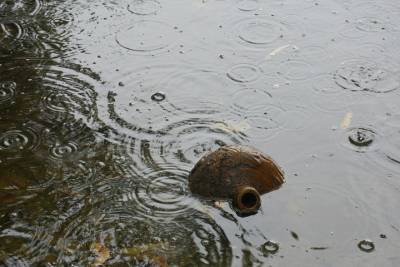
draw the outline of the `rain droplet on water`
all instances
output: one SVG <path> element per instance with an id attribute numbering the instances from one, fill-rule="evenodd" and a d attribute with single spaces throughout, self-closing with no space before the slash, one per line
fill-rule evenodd
<path id="1" fill-rule="evenodd" d="M 151 97 L 152 100 L 157 102 L 161 102 L 161 101 L 165 100 L 166 96 L 165 93 L 161 92 L 156 92 L 158 93 L 154 93 Z"/>
<path id="2" fill-rule="evenodd" d="M 358 247 L 361 251 L 366 252 L 371 252 L 375 250 L 375 246 L 373 242 L 371 240 L 365 239 L 363 240 L 362 240 L 358 243 Z"/>
<path id="3" fill-rule="evenodd" d="M 277 242 L 270 240 L 266 242 L 261 246 L 261 251 L 265 254 L 275 253 L 278 252 L 279 248 L 279 244 Z"/>
<path id="4" fill-rule="evenodd" d="M 350 131 L 349 134 L 348 138 L 351 144 L 352 144 L 359 147 L 363 147 L 370 146 L 373 142 L 375 138 L 375 133 L 371 130 L 363 128 L 355 128 Z"/>

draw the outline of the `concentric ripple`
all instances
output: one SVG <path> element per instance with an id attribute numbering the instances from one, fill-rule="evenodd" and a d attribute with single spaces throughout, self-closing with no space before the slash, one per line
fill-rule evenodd
<path id="1" fill-rule="evenodd" d="M 1 108 L 12 102 L 16 95 L 16 83 L 11 81 L 2 81 L 4 82 L 0 82 L 0 108 Z"/>
<path id="2" fill-rule="evenodd" d="M 223 107 L 225 100 L 231 93 L 235 89 L 221 73 L 206 69 L 202 70 L 197 70 L 187 71 L 169 77 L 165 82 L 163 90 L 168 93 L 168 98 L 172 106 L 177 110 L 192 114 L 208 114 L 219 113 L 223 111 Z M 207 94 L 204 93 L 206 88 L 210 89 Z"/>
<path id="3" fill-rule="evenodd" d="M 259 4 L 258 0 L 237 0 L 237 2 L 236 4 L 238 9 L 242 11 L 252 11 L 256 10 L 260 8 L 260 4 Z"/>
<path id="4" fill-rule="evenodd" d="M 246 112 L 256 109 L 265 107 L 263 106 L 274 104 L 274 100 L 271 94 L 268 93 L 268 92 L 253 88 L 245 88 L 236 91 L 233 95 L 231 107 L 232 111 L 240 116 L 246 116 Z"/>
<path id="5" fill-rule="evenodd" d="M 311 96 L 312 98 L 313 105 L 317 110 L 330 113 L 333 112 L 343 112 L 343 110 L 347 110 L 349 106 L 357 100 L 353 97 L 351 97 L 339 86 L 335 82 L 331 75 L 325 74 L 327 75 L 320 75 L 311 81 L 314 95 Z"/>
<path id="6" fill-rule="evenodd" d="M 68 110 L 67 99 L 65 94 L 61 92 L 53 91 L 42 97 L 42 103 L 44 107 L 53 112 L 65 112 Z"/>
<path id="7" fill-rule="evenodd" d="M 162 221 L 166 221 L 171 220 L 181 215 L 186 214 L 190 211 L 192 200 L 189 196 L 187 181 L 187 172 L 182 170 L 165 168 L 158 171 L 151 171 L 143 176 L 143 181 L 131 188 L 132 192 L 126 192 L 121 196 L 120 201 L 131 207 L 142 216 Z"/>
<path id="8" fill-rule="evenodd" d="M 6 152 L 11 153 L 21 151 L 31 151 L 35 149 L 39 145 L 40 141 L 39 135 L 35 131 L 31 129 L 26 127 L 10 129 L 0 134 L 0 152 Z"/>
<path id="9" fill-rule="evenodd" d="M 324 63 L 328 58 L 328 53 L 323 48 L 316 46 L 312 46 L 298 47 L 294 45 L 288 45 L 288 44 L 277 48 L 270 52 L 269 56 L 259 64 L 263 73 L 268 76 L 274 74 L 285 81 L 292 81 L 297 82 L 311 79 L 323 73 L 326 64 Z"/>
<path id="10" fill-rule="evenodd" d="M 39 120 L 54 123 L 67 118 L 77 120 L 81 119 L 89 125 L 94 121 L 97 110 L 94 103 L 96 96 L 95 88 L 97 89 L 102 87 L 98 76 L 89 69 L 76 64 L 66 63 L 57 63 L 50 60 L 45 60 L 33 59 L 31 60 L 16 60 L 2 64 L 0 69 L 4 82 L 14 81 L 17 72 L 18 78 L 17 85 L 18 93 L 14 93 L 15 102 L 17 103 L 19 108 L 15 110 L 13 114 L 19 114 L 23 117 L 34 112 Z M 9 83 L 10 89 L 15 86 Z M 2 95 L 9 95 L 3 92 Z M 1 91 L 6 89 L 0 88 Z"/>
<path id="11" fill-rule="evenodd" d="M 296 225 L 296 232 L 301 236 L 307 236 L 307 242 L 332 247 L 337 247 L 344 252 L 353 247 L 355 238 L 380 229 L 367 218 L 378 218 L 382 221 L 386 221 L 378 215 L 381 213 L 375 200 L 381 197 L 380 192 L 386 191 L 389 186 L 376 168 L 371 167 L 365 157 L 332 156 L 330 147 L 324 147 L 320 152 L 316 152 L 316 157 L 305 164 L 303 158 L 296 163 L 290 163 L 302 179 L 286 187 L 289 191 L 285 194 L 268 199 L 270 213 L 286 210 L 277 218 L 270 218 L 272 224 L 292 219 L 291 224 Z M 321 227 L 321 223 L 324 227 L 320 230 L 327 234 L 331 233 L 333 237 L 329 239 L 321 239 L 320 235 L 312 231 L 316 227 Z M 307 213 L 309 222 L 305 225 L 299 223 Z M 265 225 L 270 223 L 261 220 Z M 325 170 L 331 170 L 328 175 Z M 336 211 L 333 215 L 332 210 Z M 337 220 L 338 216 L 342 219 Z"/>
<path id="12" fill-rule="evenodd" d="M 114 161 L 118 163 L 119 168 L 123 174 L 133 176 L 141 176 L 144 171 L 153 170 L 159 170 L 166 166 L 179 166 L 189 171 L 193 166 L 205 153 L 215 150 L 224 145 L 229 145 L 247 143 L 246 131 L 248 130 L 248 124 L 232 121 L 221 121 L 201 118 L 184 120 L 174 123 L 161 130 L 166 134 L 148 136 L 147 140 L 137 140 L 130 136 L 122 137 L 123 136 L 110 137 L 121 144 L 122 150 L 119 156 L 115 157 Z M 173 169 L 173 167 L 168 168 Z"/>
<path id="13" fill-rule="evenodd" d="M 385 30 L 387 27 L 387 25 L 386 24 L 381 22 L 378 18 L 370 17 L 365 17 L 357 19 L 356 24 L 356 28 L 362 31 L 371 32 L 376 32 Z"/>
<path id="14" fill-rule="evenodd" d="M 232 80 L 236 82 L 243 83 L 253 82 L 253 81 L 257 80 L 260 74 L 260 71 L 258 67 L 254 65 L 250 64 L 239 64 L 234 66 L 228 71 L 227 76 Z"/>
<path id="15" fill-rule="evenodd" d="M 57 144 L 51 147 L 50 148 L 49 152 L 50 156 L 51 157 L 55 159 L 63 159 L 73 157 L 73 154 L 79 150 L 79 148 L 77 144 L 73 142 L 69 142 L 65 144 Z"/>
<path id="16" fill-rule="evenodd" d="M 36 259 L 37 260 L 44 256 L 52 239 L 52 236 L 48 229 L 37 227 L 37 228 L 25 222 L 23 223 L 15 224 L 12 228 L 4 229 L 0 238 L 2 242 L 0 246 L 1 249 L 8 252 L 7 244 L 13 245 L 13 249 L 12 253 L 29 253 L 32 260 Z M 9 266 L 30 266 L 28 265 L 11 265 Z M 25 245 L 28 249 L 24 249 Z M 16 246 L 17 243 L 20 246 Z"/>
<path id="17" fill-rule="evenodd" d="M 377 147 L 376 141 L 378 135 L 377 134 L 374 130 L 369 128 L 363 127 L 355 127 L 348 129 L 346 132 L 347 140 L 346 140 L 342 142 L 345 146 L 354 150 L 358 152 L 365 152 L 370 151 Z"/>
<path id="18" fill-rule="evenodd" d="M 32 16 L 38 13 L 41 9 L 43 4 L 41 0 L 17 0 L 9 1 L 5 0 L 7 1 L 1 1 L 0 4 L 0 13 L 4 16 L 15 15 L 20 16 Z"/>
<path id="19" fill-rule="evenodd" d="M 154 52 L 155 53 L 159 52 L 167 48 L 173 44 L 176 40 L 178 35 L 178 30 L 171 26 L 163 22 L 157 21 L 147 20 L 135 21 L 132 25 L 131 25 L 126 28 L 122 29 L 116 36 L 116 40 L 119 45 L 124 48 L 135 52 L 144 53 Z"/>
<path id="20" fill-rule="evenodd" d="M 264 48 L 274 42 L 283 37 L 287 30 L 284 25 L 272 20 L 265 18 L 247 18 L 234 23 L 233 30 L 235 37 L 236 41 L 243 45 L 248 46 L 255 48 Z"/>
<path id="21" fill-rule="evenodd" d="M 366 32 L 374 33 L 381 32 L 398 32 L 398 6 L 394 5 L 390 3 L 379 3 L 371 1 L 363 1 L 361 2 L 355 2 L 353 6 L 350 7 L 355 18 L 354 26 L 358 30 L 365 33 Z M 358 34 L 353 33 L 351 37 L 363 36 Z"/>
<path id="22" fill-rule="evenodd" d="M 11 43 L 19 39 L 23 36 L 24 32 L 24 31 L 21 25 L 17 22 L 5 22 L 1 23 L 0 21 L 0 41 L 3 42 Z"/>
<path id="23" fill-rule="evenodd" d="M 247 135 L 248 125 L 237 121 L 223 121 L 200 119 L 191 119 L 169 125 L 165 130 L 168 134 L 160 139 L 163 144 L 164 160 L 179 166 L 186 163 L 189 168 L 199 160 L 201 156 L 210 151 L 215 150 L 222 146 L 245 143 L 247 139 Z"/>
<path id="24" fill-rule="evenodd" d="M 210 120 L 211 114 L 218 122 L 218 117 L 227 117 L 222 115 L 227 113 L 227 101 L 233 92 L 242 86 L 238 83 L 232 83 L 224 73 L 206 69 L 197 69 L 166 65 L 148 67 L 131 73 L 122 78 L 125 86 L 116 88 L 115 92 L 111 91 L 104 97 L 109 101 L 107 105 L 99 106 L 101 119 L 110 127 L 124 135 L 135 137 L 138 133 L 145 134 L 158 134 L 163 135 L 167 134 L 172 125 L 176 125 L 187 120 L 196 119 Z M 132 88 L 138 88 L 133 93 Z"/>
<path id="25" fill-rule="evenodd" d="M 186 225 L 185 230 L 191 233 L 191 240 L 194 244 L 193 249 L 199 258 L 200 262 L 196 263 L 196 259 L 192 259 L 186 263 L 189 265 L 201 265 L 203 264 L 213 266 L 232 266 L 232 247 L 223 227 L 213 220 L 209 215 L 197 213 L 193 215 L 192 219 L 187 219 L 181 224 Z"/>
<path id="26" fill-rule="evenodd" d="M 316 77 L 316 78 L 312 80 L 312 87 L 314 92 L 320 94 L 324 96 L 331 97 L 332 95 L 336 95 L 342 92 L 341 88 L 333 81 L 331 75 L 320 75 Z"/>
<path id="27" fill-rule="evenodd" d="M 298 123 L 302 124 L 303 120 L 299 118 L 295 119 L 297 115 L 283 108 L 278 101 L 273 98 L 272 95 L 264 91 L 252 88 L 248 88 L 246 89 L 238 90 L 233 96 L 231 106 L 231 112 L 239 117 L 232 127 L 245 128 L 246 132 L 246 136 L 250 139 L 255 138 L 269 139 L 276 135 L 279 131 L 293 127 L 297 128 Z"/>
<path id="28" fill-rule="evenodd" d="M 398 77 L 397 73 L 394 73 L 390 70 L 382 67 L 378 65 L 378 63 L 368 61 L 358 60 L 351 60 L 343 63 L 336 72 L 334 76 L 334 79 L 337 84 L 344 89 L 355 91 L 367 91 L 377 93 L 385 93 L 390 92 L 399 88 L 400 86 L 400 80 Z"/>
<path id="29" fill-rule="evenodd" d="M 96 97 L 95 87 L 100 87 L 97 75 L 87 69 L 83 69 L 80 65 L 62 65 L 52 64 L 47 66 L 47 68 L 43 73 L 41 85 L 44 89 L 41 104 L 41 109 L 47 111 L 40 114 L 46 119 L 63 118 L 73 118 L 76 120 L 81 119 L 90 125 L 93 121 L 97 112 L 94 102 Z"/>
<path id="30" fill-rule="evenodd" d="M 286 61 L 281 63 L 281 67 L 280 68 L 281 72 L 286 79 L 291 80 L 304 80 L 308 78 L 313 75 L 314 75 L 313 70 L 313 68 L 311 64 L 305 61 L 299 60 L 288 60 Z"/>
<path id="31" fill-rule="evenodd" d="M 384 154 L 385 157 L 380 160 L 382 164 L 391 167 L 390 169 L 400 172 L 400 128 L 396 127 L 391 128 L 393 129 L 388 129 L 384 137 L 384 141 L 382 145 L 382 150 Z"/>
<path id="32" fill-rule="evenodd" d="M 137 15 L 150 15 L 155 14 L 159 11 L 161 7 L 161 3 L 156 0 L 132 0 L 127 9 L 131 12 Z"/>
<path id="33" fill-rule="evenodd" d="M 375 250 L 375 246 L 373 242 L 372 241 L 368 239 L 364 239 L 359 242 L 357 246 L 358 246 L 358 247 L 361 251 L 369 253 L 374 251 Z"/>
<path id="34" fill-rule="evenodd" d="M 266 105 L 264 108 L 254 109 L 246 113 L 245 118 L 244 116 L 245 121 L 249 124 L 250 128 L 248 132 L 249 137 L 258 139 L 267 140 L 273 137 L 280 131 L 281 131 L 283 126 L 285 122 L 281 121 L 281 117 L 284 112 L 284 109 L 277 105 Z"/>

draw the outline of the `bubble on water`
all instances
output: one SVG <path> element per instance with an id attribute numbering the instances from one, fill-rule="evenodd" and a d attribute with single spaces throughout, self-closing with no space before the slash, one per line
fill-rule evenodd
<path id="1" fill-rule="evenodd" d="M 357 152 L 363 153 L 376 150 L 379 146 L 377 141 L 379 136 L 376 131 L 372 128 L 363 126 L 365 127 L 352 127 L 346 130 L 345 134 L 345 138 L 341 142 L 344 146 Z"/>
<path id="2" fill-rule="evenodd" d="M 148 15 L 157 14 L 157 13 L 161 8 L 161 3 L 155 0 L 132 0 L 127 9 L 131 12 L 137 15 Z"/>
<path id="3" fill-rule="evenodd" d="M 338 85 L 344 89 L 354 91 L 367 91 L 377 93 L 385 93 L 393 91 L 400 87 L 400 80 L 397 74 L 388 69 L 381 67 L 376 63 L 371 61 L 357 60 L 351 60 L 343 63 L 341 65 L 337 70 L 334 75 L 334 79 L 337 85 Z"/>
<path id="4" fill-rule="evenodd" d="M 375 246 L 373 242 L 371 240 L 367 239 L 363 240 L 362 240 L 358 243 L 358 247 L 361 251 L 369 253 L 374 251 L 375 250 Z"/>
<path id="5" fill-rule="evenodd" d="M 240 64 L 233 66 L 227 73 L 228 78 L 236 82 L 243 83 L 245 83 L 252 82 L 258 79 L 260 75 L 260 70 L 257 66 L 250 64 Z"/>
<path id="6" fill-rule="evenodd" d="M 154 93 L 151 97 L 152 100 L 157 102 L 161 102 L 161 101 L 165 100 L 166 96 L 165 93 L 161 92 L 156 92 L 158 93 Z"/>
<path id="7" fill-rule="evenodd" d="M 264 255 L 273 254 L 277 253 L 279 250 L 279 243 L 276 242 L 271 240 L 269 240 L 263 244 L 260 248 L 261 251 Z"/>
<path id="8" fill-rule="evenodd" d="M 165 49 L 173 44 L 177 39 L 177 35 L 178 31 L 171 26 L 166 23 L 158 21 L 147 20 L 135 21 L 132 26 L 131 25 L 117 33 L 116 38 L 117 43 L 122 47 L 129 50 L 136 52 L 142 53 L 153 52 L 159 52 Z"/>
<path id="9" fill-rule="evenodd" d="M 354 128 L 349 130 L 348 131 L 348 139 L 351 144 L 358 147 L 365 147 L 370 146 L 374 142 L 375 136 L 376 135 L 374 131 L 370 129 L 362 128 Z"/>

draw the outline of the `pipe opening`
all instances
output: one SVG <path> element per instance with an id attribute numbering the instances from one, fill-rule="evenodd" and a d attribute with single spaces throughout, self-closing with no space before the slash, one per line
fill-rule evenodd
<path id="1" fill-rule="evenodd" d="M 233 204 L 238 214 L 243 215 L 249 215 L 257 213 L 258 209 L 260 208 L 261 202 L 260 197 L 258 192 L 255 188 L 249 186 L 245 187 L 239 188 L 233 199 Z"/>
<path id="2" fill-rule="evenodd" d="M 256 208 L 256 207 L 258 203 L 258 197 L 252 192 L 247 192 L 243 194 L 241 198 L 241 203 L 245 208 L 249 209 Z"/>

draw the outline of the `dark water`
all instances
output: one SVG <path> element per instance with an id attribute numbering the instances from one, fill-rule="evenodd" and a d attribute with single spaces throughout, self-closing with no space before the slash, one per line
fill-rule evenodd
<path id="1" fill-rule="evenodd" d="M 0 0 L 0 266 L 9 266 L 215 266 L 400 266 L 400 260 L 400 37 L 400 4 L 394 0 L 332 0 L 322 1 L 273 0 L 146 0 L 96 1 Z M 240 144 L 254 146 L 271 155 L 285 170 L 287 181 L 281 190 L 262 196 L 262 209 L 257 215 L 244 218 L 238 217 L 228 203 L 206 201 L 193 197 L 188 190 L 187 176 L 194 163 L 206 152 L 227 144 Z"/>

